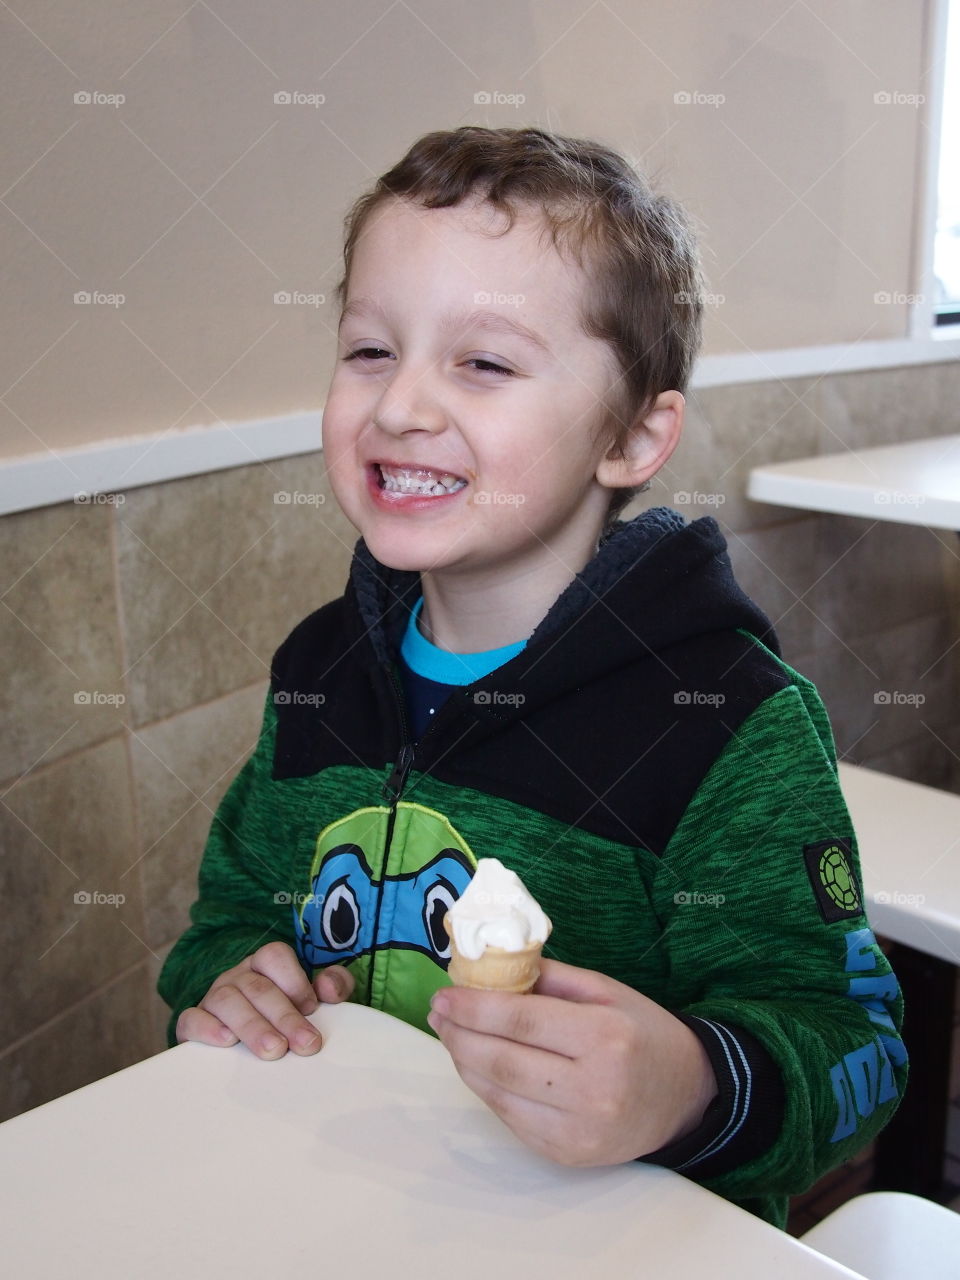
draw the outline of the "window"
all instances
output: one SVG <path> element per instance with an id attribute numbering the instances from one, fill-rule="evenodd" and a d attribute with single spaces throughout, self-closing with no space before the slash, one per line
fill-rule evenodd
<path id="1" fill-rule="evenodd" d="M 934 282 L 933 317 L 935 325 L 960 324 L 960 0 L 949 0 L 943 74 L 943 90 L 937 184 L 936 217 L 933 250 L 933 278 Z"/>

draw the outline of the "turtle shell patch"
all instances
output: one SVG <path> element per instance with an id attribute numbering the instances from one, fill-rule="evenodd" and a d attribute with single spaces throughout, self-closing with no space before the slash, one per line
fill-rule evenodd
<path id="1" fill-rule="evenodd" d="M 854 870 L 854 863 L 850 841 L 836 838 L 804 845 L 805 864 L 821 914 L 827 924 L 859 916 L 862 911 L 862 896 Z"/>

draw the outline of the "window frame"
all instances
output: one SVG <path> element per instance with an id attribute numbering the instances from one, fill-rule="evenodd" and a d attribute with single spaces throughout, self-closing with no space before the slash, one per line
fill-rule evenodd
<path id="1" fill-rule="evenodd" d="M 929 93 L 925 150 L 923 157 L 923 180 L 919 195 L 919 231 L 916 248 L 918 257 L 916 275 L 919 287 L 919 299 L 911 308 L 909 328 L 910 337 L 915 340 L 960 339 L 960 303 L 937 309 L 936 301 L 936 280 L 934 270 L 934 244 L 938 215 L 938 197 L 947 33 L 951 2 L 957 5 L 956 21 L 960 22 L 960 0 L 931 0 L 927 47 L 929 51 Z"/>

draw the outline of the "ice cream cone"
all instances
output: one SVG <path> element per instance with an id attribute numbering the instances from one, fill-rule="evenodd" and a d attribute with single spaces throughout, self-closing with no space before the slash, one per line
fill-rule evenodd
<path id="1" fill-rule="evenodd" d="M 488 945 L 478 959 L 472 959 L 464 956 L 458 951 L 453 933 L 448 922 L 449 917 L 445 915 L 444 924 L 450 938 L 451 952 L 448 974 L 454 985 L 469 988 L 524 993 L 529 992 L 539 978 L 543 943 L 533 943 L 520 950 L 512 951 Z"/>

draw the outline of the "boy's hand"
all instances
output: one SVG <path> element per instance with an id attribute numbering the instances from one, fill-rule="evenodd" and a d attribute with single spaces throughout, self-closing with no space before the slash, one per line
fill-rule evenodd
<path id="1" fill-rule="evenodd" d="M 229 1046 L 241 1041 L 261 1059 L 277 1059 L 290 1050 L 304 1056 L 318 1052 L 323 1040 L 315 1027 L 303 1015 L 314 1012 L 320 1002 L 337 1003 L 350 998 L 355 984 L 352 974 L 341 966 L 330 966 L 317 976 L 311 986 L 292 947 L 276 940 L 265 945 L 237 965 L 218 976 L 198 1006 L 183 1010 L 177 1022 L 176 1037 L 179 1042 L 193 1040 L 216 1046 Z"/>
<path id="2" fill-rule="evenodd" d="M 633 989 L 602 974 L 553 961 L 545 961 L 534 993 L 523 995 L 444 987 L 435 994 L 429 1021 L 452 1056 L 461 1078 L 528 1146 L 566 1166 L 591 1166 L 621 1163 L 651 1153 L 694 1130 L 718 1089 L 706 1052 L 692 1031 L 666 1010 Z"/>

